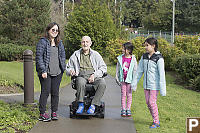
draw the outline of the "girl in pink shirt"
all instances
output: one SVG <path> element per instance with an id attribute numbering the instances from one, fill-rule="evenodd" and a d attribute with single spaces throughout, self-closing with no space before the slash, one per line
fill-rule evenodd
<path id="1" fill-rule="evenodd" d="M 134 77 L 136 74 L 137 67 L 137 63 L 136 59 L 134 55 L 132 55 L 133 45 L 132 43 L 128 42 L 124 44 L 123 43 L 123 48 L 122 50 L 123 54 L 117 57 L 118 61 L 117 63 L 116 74 L 116 79 L 117 83 L 121 86 L 121 116 L 125 117 L 126 116 L 131 116 L 131 112 L 132 96 L 132 89 L 135 90 L 136 90 L 136 88 L 135 86 L 131 86 L 132 80 L 133 82 Z"/>

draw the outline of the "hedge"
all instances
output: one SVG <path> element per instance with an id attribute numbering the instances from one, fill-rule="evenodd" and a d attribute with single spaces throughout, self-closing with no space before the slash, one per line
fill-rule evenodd
<path id="1" fill-rule="evenodd" d="M 35 58 L 35 46 L 25 46 L 13 44 L 9 43 L 11 44 L 0 44 L 0 61 L 11 61 L 22 60 L 23 58 L 23 52 L 27 49 L 29 49 L 33 51 L 33 55 Z"/>
<path id="2" fill-rule="evenodd" d="M 177 47 L 181 49 L 186 53 L 191 54 L 196 54 L 200 53 L 200 39 L 199 41 L 198 36 L 190 36 L 182 35 L 184 36 L 178 35 L 180 36 L 176 36 L 175 41 L 176 48 Z"/>
<path id="3" fill-rule="evenodd" d="M 183 80 L 189 81 L 190 85 L 191 85 L 197 89 L 200 90 L 200 54 L 196 54 L 192 55 L 187 55 L 181 56 L 173 60 L 175 61 L 173 62 L 174 70 L 176 71 L 182 76 Z"/>

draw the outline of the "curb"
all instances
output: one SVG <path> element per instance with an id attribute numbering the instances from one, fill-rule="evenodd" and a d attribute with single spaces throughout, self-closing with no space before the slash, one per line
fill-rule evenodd
<path id="1" fill-rule="evenodd" d="M 11 94 L 0 94 L 0 96 L 13 96 L 24 95 L 24 93 L 15 93 Z"/>

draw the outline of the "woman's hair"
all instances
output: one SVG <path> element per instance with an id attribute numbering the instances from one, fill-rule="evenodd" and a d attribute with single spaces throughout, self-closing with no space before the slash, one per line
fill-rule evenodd
<path id="1" fill-rule="evenodd" d="M 53 23 L 48 24 L 47 28 L 46 26 L 45 37 L 50 40 L 49 30 L 54 26 L 57 25 L 58 27 L 58 34 L 55 38 L 55 44 L 57 47 L 60 41 L 60 30 L 59 25 L 55 22 L 51 22 Z"/>
<path id="2" fill-rule="evenodd" d="M 130 51 L 129 54 L 132 55 L 133 48 L 134 48 L 132 43 L 131 42 L 127 42 L 123 44 L 123 46 L 125 50 L 129 50 Z"/>
<path id="3" fill-rule="evenodd" d="M 156 53 L 158 48 L 158 43 L 157 39 L 153 38 L 152 36 L 151 38 L 147 38 L 144 43 L 146 42 L 151 45 L 155 45 L 155 48 L 154 49 Z"/>

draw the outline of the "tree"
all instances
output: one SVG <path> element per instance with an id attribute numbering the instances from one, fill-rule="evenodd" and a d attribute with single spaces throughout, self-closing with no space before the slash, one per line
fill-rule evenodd
<path id="1" fill-rule="evenodd" d="M 145 12 L 143 11 L 146 10 L 142 7 L 142 3 L 140 1 L 136 0 L 132 1 L 129 1 L 125 2 L 124 17 L 124 23 L 129 25 L 129 27 L 138 27 L 142 26 L 142 23 L 141 22 Z"/>
<path id="2" fill-rule="evenodd" d="M 153 7 L 149 8 L 149 10 L 146 14 L 142 20 L 142 23 L 146 29 L 153 30 L 160 30 L 169 31 L 171 30 L 172 18 L 172 7 L 170 1 L 162 0 L 158 1 L 160 2 L 154 2 L 154 5 L 152 2 L 153 6 L 152 4 Z"/>
<path id="3" fill-rule="evenodd" d="M 7 37 L 8 38 L 16 43 L 23 45 L 35 45 L 43 33 L 44 35 L 44 30 L 47 25 L 50 21 L 50 15 L 49 17 L 50 9 L 50 1 L 48 0 L 33 0 L 29 1 L 25 0 L 2 0 L 0 4 L 0 33 L 3 37 Z"/>
<path id="4" fill-rule="evenodd" d="M 176 1 L 176 17 L 175 21 L 177 25 L 176 26 L 176 31 L 180 31 L 195 32 L 200 32 L 200 1 L 198 0 L 191 0 L 193 1 L 187 0 L 183 0 L 181 1 Z"/>
<path id="5" fill-rule="evenodd" d="M 69 17 L 69 20 L 67 25 L 65 29 L 65 33 L 66 43 L 67 52 L 66 53 L 68 58 L 75 50 L 76 50 L 80 48 L 80 43 L 82 36 L 83 36 L 87 35 L 91 37 L 93 44 L 92 43 L 92 48 L 100 52 L 100 54 L 105 53 L 105 48 L 108 41 L 116 38 L 118 33 L 115 25 L 113 22 L 112 16 L 106 5 L 99 0 L 83 0 L 81 4 L 75 7 L 74 11 L 73 11 Z"/>

